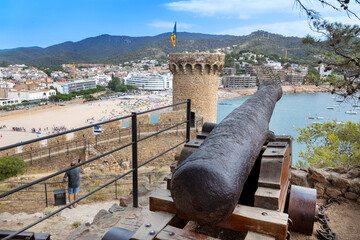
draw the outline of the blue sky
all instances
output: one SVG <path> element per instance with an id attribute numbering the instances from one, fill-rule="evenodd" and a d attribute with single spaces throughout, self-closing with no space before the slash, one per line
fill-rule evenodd
<path id="1" fill-rule="evenodd" d="M 308 27 L 306 15 L 299 12 L 299 8 L 294 5 L 294 0 L 186 0 L 180 1 L 174 0 L 170 1 L 158 0 L 0 0 L 0 49 L 34 46 L 46 47 L 55 44 L 67 41 L 78 41 L 88 37 L 98 36 L 102 34 L 136 36 L 152 36 L 166 32 L 171 32 L 175 21 L 177 21 L 178 33 L 183 31 L 216 34 L 245 35 L 257 30 L 263 30 L 288 36 L 297 36 L 302 37 L 311 32 Z M 345 13 L 339 13 L 329 8 L 323 9 L 313 0 L 302 0 L 307 5 L 321 11 L 323 18 L 333 21 L 338 21 L 349 24 L 360 24 L 359 20 L 355 18 L 348 18 Z M 354 12 L 360 14 L 360 5 L 354 3 L 349 5 Z"/>

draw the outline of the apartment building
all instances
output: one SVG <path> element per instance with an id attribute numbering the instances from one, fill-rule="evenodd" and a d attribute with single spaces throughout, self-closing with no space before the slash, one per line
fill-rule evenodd
<path id="1" fill-rule="evenodd" d="M 222 80 L 224 87 L 225 88 L 247 88 L 256 87 L 257 79 L 257 77 L 256 76 L 252 76 L 249 74 L 243 74 L 239 75 L 235 75 L 227 76 L 223 76 Z"/>

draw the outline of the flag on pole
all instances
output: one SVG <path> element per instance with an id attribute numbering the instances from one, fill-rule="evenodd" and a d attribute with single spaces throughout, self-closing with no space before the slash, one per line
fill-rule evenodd
<path id="1" fill-rule="evenodd" d="M 173 32 L 171 38 L 174 48 L 176 45 L 176 34 L 177 36 L 176 29 L 176 21 L 174 27 Z"/>

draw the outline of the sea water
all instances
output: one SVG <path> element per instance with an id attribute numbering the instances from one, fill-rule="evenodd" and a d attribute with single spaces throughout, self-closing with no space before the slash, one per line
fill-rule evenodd
<path id="1" fill-rule="evenodd" d="M 329 93 L 301 93 L 297 94 L 293 94 L 283 95 L 276 105 L 270 122 L 269 129 L 277 135 L 290 135 L 294 138 L 293 145 L 293 165 L 300 159 L 298 155 L 300 150 L 305 150 L 304 145 L 300 144 L 295 140 L 299 135 L 296 129 L 299 128 L 304 128 L 308 125 L 317 122 L 331 121 L 335 118 L 337 122 L 345 122 L 349 121 L 356 122 L 360 122 L 360 110 L 353 107 L 354 102 L 350 101 L 336 102 L 340 99 Z M 233 105 L 222 105 L 218 104 L 217 117 L 217 123 L 221 122 L 229 113 L 244 102 L 245 102 L 248 96 L 240 97 L 223 100 L 221 102 L 232 104 Z M 351 115 L 344 112 L 351 110 L 357 111 L 357 115 Z M 334 107 L 334 110 L 327 109 L 327 107 Z"/>

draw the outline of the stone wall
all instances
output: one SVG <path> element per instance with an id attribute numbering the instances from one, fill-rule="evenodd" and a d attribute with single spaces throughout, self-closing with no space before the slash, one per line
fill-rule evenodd
<path id="1" fill-rule="evenodd" d="M 331 197 L 335 198 L 344 197 L 351 200 L 356 200 L 360 205 L 360 166 L 354 166 L 347 168 L 317 168 L 311 167 L 307 168 L 297 169 L 293 167 L 291 170 L 291 184 L 302 186 L 314 188 L 317 190 L 317 196 L 326 198 Z"/>

